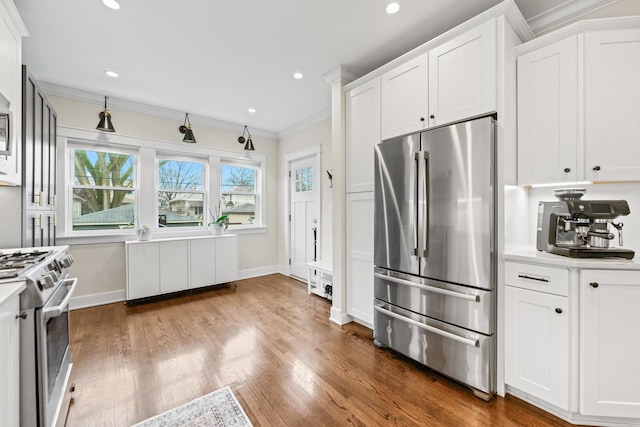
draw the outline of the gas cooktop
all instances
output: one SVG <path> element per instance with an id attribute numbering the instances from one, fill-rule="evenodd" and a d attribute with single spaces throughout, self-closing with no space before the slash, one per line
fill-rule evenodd
<path id="1" fill-rule="evenodd" d="M 20 250 L 10 252 L 0 251 L 0 279 L 5 279 L 16 278 L 26 271 L 32 266 L 44 260 L 53 251 L 29 250 L 24 251 Z"/>

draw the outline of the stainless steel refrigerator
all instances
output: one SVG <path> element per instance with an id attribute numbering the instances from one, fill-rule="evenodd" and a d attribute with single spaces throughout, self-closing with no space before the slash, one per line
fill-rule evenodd
<path id="1" fill-rule="evenodd" d="M 375 342 L 378 346 L 388 347 L 467 385 L 481 398 L 488 399 L 495 393 L 495 214 L 495 125 L 493 117 L 486 117 L 378 143 L 375 150 L 374 323 Z"/>

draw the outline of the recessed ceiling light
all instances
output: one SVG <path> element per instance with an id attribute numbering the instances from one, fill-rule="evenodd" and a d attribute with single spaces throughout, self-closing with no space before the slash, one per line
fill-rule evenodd
<path id="1" fill-rule="evenodd" d="M 389 14 L 393 14 L 397 13 L 400 9 L 400 4 L 396 2 L 392 2 L 388 4 L 386 8 L 386 12 Z"/>
<path id="2" fill-rule="evenodd" d="M 250 113 L 254 113 L 256 112 L 255 108 L 249 108 L 248 111 Z"/>
<path id="3" fill-rule="evenodd" d="M 293 77 L 296 79 L 301 79 L 303 78 L 303 74 L 299 72 L 297 72 L 293 74 Z"/>
<path id="4" fill-rule="evenodd" d="M 116 10 L 120 8 L 120 4 L 115 0 L 102 0 L 103 4 L 108 7 L 112 9 Z"/>
<path id="5" fill-rule="evenodd" d="M 119 74 L 114 71 L 109 70 L 105 70 L 105 74 L 110 77 L 117 78 Z"/>

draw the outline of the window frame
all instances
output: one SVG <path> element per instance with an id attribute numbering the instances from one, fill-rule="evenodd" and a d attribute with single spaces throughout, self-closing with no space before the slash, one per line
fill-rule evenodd
<path id="1" fill-rule="evenodd" d="M 255 180 L 254 184 L 255 198 L 255 222 L 252 224 L 230 224 L 228 229 L 233 231 L 256 228 L 266 227 L 265 208 L 266 198 L 265 194 L 266 188 L 263 177 L 266 171 L 266 168 L 263 161 L 248 160 L 226 157 L 220 157 L 218 173 L 218 195 L 217 200 L 221 203 L 222 195 L 222 165 L 226 166 L 250 168 L 255 170 Z"/>
<path id="2" fill-rule="evenodd" d="M 140 178 L 140 156 L 138 150 L 131 147 L 113 146 L 109 144 L 97 144 L 86 141 L 73 140 L 68 142 L 66 149 L 66 153 L 68 161 L 68 166 L 64 168 L 65 176 L 65 191 L 66 197 L 65 204 L 66 212 L 64 224 L 65 226 L 64 234 L 71 236 L 100 235 L 117 235 L 130 234 L 131 230 L 127 228 L 115 229 L 110 229 L 74 230 L 73 217 L 73 196 L 75 188 L 88 188 L 124 190 L 133 192 L 134 220 L 137 216 L 140 204 L 140 190 L 139 186 Z M 133 183 L 132 187 L 85 186 L 75 186 L 75 150 L 102 152 L 133 156 Z"/>
<path id="3" fill-rule="evenodd" d="M 190 156 L 182 153 L 178 154 L 166 151 L 157 150 L 155 154 L 154 167 L 154 174 L 155 178 L 154 183 L 154 202 L 155 216 L 156 220 L 154 224 L 151 228 L 165 232 L 169 232 L 172 230 L 206 230 L 207 228 L 209 214 L 205 212 L 205 207 L 209 206 L 210 194 L 209 168 L 210 164 L 209 159 L 205 156 Z M 159 162 L 162 160 L 169 160 L 174 161 L 198 163 L 202 164 L 202 190 L 195 191 L 193 190 L 183 190 L 175 191 L 182 193 L 203 194 L 202 205 L 203 212 L 202 215 L 202 225 L 198 226 L 174 227 L 159 227 L 159 213 L 160 207 L 157 200 L 158 193 L 166 190 L 159 189 Z"/>

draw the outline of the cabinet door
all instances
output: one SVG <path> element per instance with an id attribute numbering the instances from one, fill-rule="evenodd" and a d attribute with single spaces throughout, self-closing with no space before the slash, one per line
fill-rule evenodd
<path id="1" fill-rule="evenodd" d="M 577 37 L 574 36 L 520 56 L 517 60 L 518 126 L 518 185 L 570 182 L 574 182 L 583 178 L 577 163 L 578 136 L 577 131 L 578 105 L 577 79 L 578 75 L 577 60 Z"/>
<path id="2" fill-rule="evenodd" d="M 188 288 L 188 275 L 189 271 L 188 248 L 188 240 L 176 240 L 174 241 L 164 241 L 159 243 L 160 293 L 168 293 L 183 290 Z"/>
<path id="3" fill-rule="evenodd" d="M 126 299 L 130 300 L 157 295 L 160 293 L 160 266 L 159 243 L 150 242 L 152 243 L 135 243 L 126 245 L 127 280 Z"/>
<path id="4" fill-rule="evenodd" d="M 381 133 L 382 139 L 386 139 L 423 130 L 427 128 L 428 106 L 428 73 L 427 54 L 423 54 L 383 74 L 381 78 Z"/>
<path id="5" fill-rule="evenodd" d="M 215 263 L 216 267 L 216 283 L 225 283 L 234 281 L 238 279 L 238 241 L 237 236 L 224 236 L 216 239 L 216 259 Z"/>
<path id="6" fill-rule="evenodd" d="M 505 286 L 505 383 L 539 398 L 567 411 L 569 402 L 569 325 L 568 298 L 529 290 Z"/>
<path id="7" fill-rule="evenodd" d="M 346 174 L 346 193 L 354 192 L 373 191 L 374 146 L 380 141 L 380 79 L 377 78 L 349 91 L 347 98 L 347 108 Z"/>
<path id="8" fill-rule="evenodd" d="M 12 19 L 5 6 L 0 6 L 0 52 L 0 92 L 9 104 L 0 101 L 3 109 L 9 107 L 12 114 L 11 128 L 12 138 L 5 143 L 0 141 L 0 150 L 5 151 L 10 149 L 11 155 L 0 154 L 0 182 L 16 185 L 21 185 L 20 165 L 21 159 L 19 145 L 21 141 L 20 137 L 21 113 L 21 75 L 20 71 L 22 51 L 21 46 L 22 36 L 13 28 Z"/>
<path id="9" fill-rule="evenodd" d="M 581 272 L 580 289 L 580 344 L 580 412 L 585 415 L 590 415 L 640 418 L 640 335 L 637 330 L 640 323 L 640 272 L 618 271 L 593 271 L 585 270 Z"/>
<path id="10" fill-rule="evenodd" d="M 640 29 L 626 29 L 613 31 L 587 33 L 585 41 L 585 176 L 588 181 L 607 181 L 640 180 L 640 144 L 638 138 L 640 131 Z"/>
<path id="11" fill-rule="evenodd" d="M 0 308 L 0 344 L 3 348 L 0 352 L 0 414 L 2 414 L 2 426 L 15 427 L 19 426 L 19 355 L 20 343 L 19 339 L 20 319 L 17 317 L 19 313 L 19 296 L 15 296 L 10 300 L 5 302 Z"/>
<path id="12" fill-rule="evenodd" d="M 347 194 L 346 226 L 347 240 L 347 263 L 346 267 L 347 279 L 347 313 L 356 319 L 373 325 L 374 287 L 373 264 L 373 239 L 374 227 L 373 208 L 374 200 L 372 191 L 367 193 Z"/>
<path id="13" fill-rule="evenodd" d="M 497 64 L 496 49 L 496 23 L 493 19 L 428 52 L 429 64 L 429 110 L 430 116 L 429 127 L 452 122 L 496 111 L 496 93 L 497 81 L 496 68 Z"/>
<path id="14" fill-rule="evenodd" d="M 189 288 L 195 288 L 212 285 L 216 283 L 216 247 L 215 238 L 211 237 L 212 238 L 194 239 L 190 240 L 190 260 L 189 264 L 190 272 L 190 279 Z"/>

